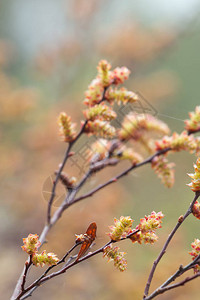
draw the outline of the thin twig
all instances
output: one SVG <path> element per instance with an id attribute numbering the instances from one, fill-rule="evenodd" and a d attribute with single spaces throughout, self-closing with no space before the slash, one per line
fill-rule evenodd
<path id="1" fill-rule="evenodd" d="M 61 164 L 57 173 L 55 181 L 54 180 L 52 190 L 51 192 L 51 196 L 48 203 L 47 216 L 47 223 L 50 224 L 51 218 L 51 210 L 54 198 L 55 198 L 55 193 L 56 187 L 60 177 L 62 170 L 63 170 L 69 156 L 69 153 L 72 146 L 71 142 L 69 145 L 68 143 L 68 147 L 63 160 L 62 164 Z"/>
<path id="2" fill-rule="evenodd" d="M 35 281 L 20 294 L 15 300 L 22 299 L 20 300 L 25 299 L 30 296 L 30 292 L 28 295 L 27 293 L 31 290 L 31 294 L 33 289 L 35 290 L 36 288 L 36 286 L 38 286 L 51 279 L 60 275 L 64 273 L 69 269 L 77 264 L 90 258 L 102 252 L 103 252 L 104 248 L 113 243 L 119 242 L 129 238 L 133 235 L 139 232 L 139 230 L 135 230 L 135 231 L 131 233 L 125 237 L 117 241 L 111 240 L 103 246 L 95 251 L 88 254 L 78 260 L 76 260 L 70 264 L 69 264 L 65 266 L 61 269 L 56 272 L 50 274 L 46 276 L 45 276 L 49 271 L 49 270 L 51 267 L 48 268 L 40 278 Z M 72 251 L 74 249 L 76 245 L 75 245 L 68 251 Z M 56 266 L 61 263 L 62 259 Z M 62 258 L 66 258 L 67 255 L 66 255 Z M 26 295 L 22 298 L 20 298 L 24 295 Z"/>
<path id="3" fill-rule="evenodd" d="M 107 186 L 111 184 L 116 182 L 119 179 L 123 177 L 129 173 L 133 170 L 137 168 L 152 162 L 152 160 L 156 157 L 166 153 L 172 149 L 168 147 L 160 151 L 158 151 L 154 154 L 138 164 L 132 165 L 122 172 L 112 178 L 106 182 L 97 186 L 97 187 L 93 189 L 89 192 L 75 199 L 74 198 L 73 204 L 89 197 L 90 197 L 97 192 Z"/>
<path id="4" fill-rule="evenodd" d="M 167 287 L 162 288 L 158 289 L 152 293 L 152 294 L 145 298 L 146 300 L 150 300 L 161 294 L 165 293 L 165 292 L 178 287 L 182 286 L 191 281 L 195 279 L 200 276 L 200 272 L 197 273 L 192 276 L 188 277 L 187 277 L 183 280 L 175 284 L 167 286 Z"/>
<path id="5" fill-rule="evenodd" d="M 154 275 L 154 273 L 158 264 L 165 253 L 168 246 L 176 232 L 181 225 L 188 216 L 192 213 L 192 209 L 194 204 L 200 195 L 200 192 L 196 193 L 194 198 L 188 209 L 185 214 L 181 219 L 180 217 L 176 225 L 170 234 L 165 243 L 159 255 L 155 261 L 154 262 L 151 270 L 149 276 L 147 283 L 145 288 L 144 295 L 143 299 L 146 299 L 148 295 L 150 286 Z"/>
<path id="6" fill-rule="evenodd" d="M 24 273 L 22 282 L 21 286 L 21 290 L 24 291 L 25 281 L 26 283 L 26 277 L 29 269 L 32 263 L 32 255 L 30 255 L 28 260 L 25 262 Z"/>
<path id="7" fill-rule="evenodd" d="M 20 300 L 30 297 L 34 290 L 36 290 L 39 286 L 39 284 L 42 278 L 43 278 L 48 274 L 50 270 L 56 267 L 62 263 L 65 262 L 66 257 L 78 246 L 82 243 L 81 242 L 77 242 L 79 243 L 74 244 L 69 251 L 65 254 L 61 260 L 60 259 L 56 265 L 53 265 L 47 268 L 45 272 L 35 281 L 35 286 L 30 290 L 28 294 L 27 293 L 27 288 L 26 291 L 22 290 L 23 293 L 22 293 L 18 296 Z M 26 293 L 26 296 L 24 297 L 21 296 L 25 293 Z"/>

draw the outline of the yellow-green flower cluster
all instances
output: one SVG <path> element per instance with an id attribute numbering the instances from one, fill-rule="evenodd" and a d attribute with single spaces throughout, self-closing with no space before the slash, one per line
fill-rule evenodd
<path id="1" fill-rule="evenodd" d="M 180 151 L 184 150 L 186 151 L 193 152 L 197 149 L 198 143 L 197 145 L 197 140 L 191 135 L 187 135 L 189 134 L 185 131 L 184 131 L 180 134 L 174 132 L 172 136 L 165 136 L 162 140 L 158 141 L 156 141 L 156 150 L 159 151 L 166 148 L 171 148 L 171 150 L 176 151 Z"/>
<path id="2" fill-rule="evenodd" d="M 200 203 L 197 201 L 196 201 L 192 208 L 192 212 L 195 217 L 200 220 Z"/>
<path id="3" fill-rule="evenodd" d="M 95 155 L 97 160 L 101 160 L 105 159 L 108 155 L 108 153 L 110 146 L 110 141 L 109 141 L 105 139 L 99 139 L 93 143 L 90 148 L 90 149 L 87 150 L 87 157 L 89 161 L 90 161 Z"/>
<path id="4" fill-rule="evenodd" d="M 29 234 L 27 238 L 23 238 L 23 241 L 24 245 L 20 247 L 24 250 L 24 251 L 30 255 L 32 255 L 37 252 L 39 247 L 40 247 L 41 243 L 40 244 L 39 238 L 37 234 Z"/>
<path id="5" fill-rule="evenodd" d="M 155 132 L 159 134 L 167 134 L 169 133 L 169 129 L 167 125 L 163 122 L 150 115 L 146 114 L 138 114 L 131 112 L 125 118 L 122 124 L 122 128 L 119 130 L 118 135 L 120 140 L 130 140 L 128 139 L 140 140 L 141 136 L 146 132 Z"/>
<path id="6" fill-rule="evenodd" d="M 164 185 L 169 188 L 173 186 L 174 182 L 174 168 L 175 164 L 173 163 L 169 163 L 166 157 L 162 155 L 158 156 L 157 156 L 153 159 L 151 164 L 152 168 L 161 180 Z"/>
<path id="7" fill-rule="evenodd" d="M 59 260 L 57 256 L 55 255 L 57 254 L 51 253 L 46 253 L 46 250 L 45 250 L 40 254 L 35 254 L 32 259 L 33 264 L 36 266 L 44 267 L 42 266 L 46 265 L 51 266 L 53 265 L 56 265 Z"/>
<path id="8" fill-rule="evenodd" d="M 61 112 L 58 119 L 59 131 L 60 136 L 62 137 L 63 141 L 68 142 L 69 142 L 73 141 L 76 135 L 75 128 L 75 124 L 71 122 L 71 117 L 66 115 L 66 113 L 62 112 Z"/>
<path id="9" fill-rule="evenodd" d="M 133 243 L 137 241 L 140 245 L 143 242 L 152 244 L 156 242 L 158 238 L 155 232 L 158 228 L 161 228 L 162 219 L 164 216 L 161 211 L 157 213 L 153 211 L 150 216 L 145 216 L 144 218 L 140 219 L 140 221 L 139 225 L 137 225 L 135 229 L 140 231 L 135 234 L 133 234 L 130 238 Z"/>
<path id="10" fill-rule="evenodd" d="M 130 74 L 130 70 L 129 69 L 125 67 L 121 67 L 121 68 L 118 67 L 114 69 L 113 72 L 112 77 L 113 75 L 113 83 L 117 85 L 117 84 L 121 84 L 125 82 L 124 81 L 128 79 Z"/>
<path id="11" fill-rule="evenodd" d="M 115 218 L 114 221 L 114 225 L 109 227 L 111 231 L 111 232 L 107 234 L 110 236 L 111 240 L 116 241 L 120 240 L 122 238 L 126 237 L 131 231 L 131 229 L 133 221 L 130 217 L 131 216 L 125 216 L 127 217 L 121 216 L 119 220 Z"/>
<path id="12" fill-rule="evenodd" d="M 106 93 L 105 97 L 108 102 L 112 104 L 115 100 L 117 104 L 121 104 L 121 103 L 125 104 L 128 103 L 132 103 L 136 102 L 139 98 L 137 94 L 131 91 L 129 91 L 125 88 L 123 87 L 119 89 L 113 88 L 109 88 Z"/>
<path id="13" fill-rule="evenodd" d="M 128 148 L 125 146 L 118 150 L 120 151 L 116 151 L 113 153 L 113 157 L 116 157 L 120 159 L 121 160 L 128 160 L 134 165 L 135 165 L 143 160 L 143 158 L 139 153 L 135 152 L 132 148 Z"/>
<path id="14" fill-rule="evenodd" d="M 200 241 L 199 239 L 195 239 L 193 243 L 192 242 L 191 246 L 193 250 L 190 252 L 189 253 L 193 258 L 193 260 L 200 255 Z M 195 265 L 194 271 L 196 274 L 199 270 L 200 272 L 200 266 L 198 263 L 197 265 Z"/>
<path id="15" fill-rule="evenodd" d="M 124 81 L 128 79 L 130 72 L 126 67 L 116 68 L 115 69 L 111 71 L 111 65 L 105 60 L 101 60 L 98 65 L 97 67 L 98 73 L 96 77 L 90 84 L 85 94 L 84 104 L 85 104 L 90 107 L 91 107 L 103 100 L 103 92 L 113 84 L 114 85 L 122 84 Z M 129 99 L 130 102 L 132 97 L 133 99 L 133 94 L 130 93 L 132 92 L 125 91 L 124 92 L 125 95 L 122 97 Z M 106 98 L 106 96 L 104 100 L 108 100 Z M 119 99 L 119 94 L 118 97 Z"/>
<path id="16" fill-rule="evenodd" d="M 84 115 L 86 119 L 92 121 L 96 119 L 107 121 L 110 121 L 116 118 L 117 115 L 116 114 L 111 108 L 104 104 L 98 104 L 100 105 L 96 105 L 84 111 L 83 112 Z"/>
<path id="17" fill-rule="evenodd" d="M 59 260 L 56 255 L 57 254 L 51 253 L 46 253 L 46 250 L 45 250 L 40 254 L 38 254 L 38 248 L 39 248 L 41 244 L 39 240 L 39 238 L 37 234 L 29 234 L 27 238 L 23 238 L 23 241 L 24 245 L 20 247 L 24 250 L 24 251 L 30 255 L 31 255 L 32 262 L 35 266 L 39 266 L 43 267 L 45 265 L 49 265 L 49 266 L 57 264 L 57 263 Z"/>
<path id="18" fill-rule="evenodd" d="M 111 71 L 110 72 L 111 66 L 106 60 L 101 60 L 98 65 L 97 68 L 98 72 L 98 76 L 100 79 L 103 87 L 106 87 L 110 85 L 111 83 L 112 85 L 113 79 L 113 75 Z"/>
<path id="19" fill-rule="evenodd" d="M 90 135 L 97 135 L 106 138 L 111 138 L 115 136 L 116 132 L 114 127 L 109 124 L 109 122 L 104 121 L 97 119 L 93 121 L 89 121 L 86 126 L 84 132 Z"/>
<path id="20" fill-rule="evenodd" d="M 127 268 L 127 262 L 125 258 L 124 259 L 125 252 L 119 252 L 119 247 L 114 247 L 113 249 L 112 245 L 110 245 L 105 248 L 104 247 L 103 253 L 103 257 L 107 257 L 108 258 L 108 262 L 112 260 L 114 261 L 114 266 L 120 270 L 122 272 L 126 270 Z"/>
<path id="21" fill-rule="evenodd" d="M 187 131 L 191 133 L 192 132 L 196 132 L 200 130 L 200 106 L 197 106 L 195 110 L 195 112 L 190 112 L 189 115 L 190 119 L 189 120 L 185 120 L 185 127 Z"/>
<path id="22" fill-rule="evenodd" d="M 196 164 L 194 164 L 194 167 L 195 173 L 188 174 L 192 179 L 191 183 L 188 184 L 188 186 L 192 188 L 190 189 L 195 192 L 200 192 L 200 157 L 199 157 L 196 162 Z"/>

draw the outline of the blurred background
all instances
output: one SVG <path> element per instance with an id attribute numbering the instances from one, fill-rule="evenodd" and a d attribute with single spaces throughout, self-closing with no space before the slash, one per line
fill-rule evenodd
<path id="1" fill-rule="evenodd" d="M 0 236 L 1 266 L 0 275 L 2 299 L 9 299 L 26 258 L 21 249 L 22 239 L 30 233 L 40 233 L 45 223 L 47 204 L 47 196 L 43 191 L 48 191 L 52 176 L 62 159 L 66 146 L 58 140 L 57 118 L 60 111 L 65 111 L 72 116 L 73 121 L 81 121 L 82 115 L 84 92 L 96 74 L 96 66 L 101 58 L 107 59 L 114 67 L 126 65 L 132 72 L 130 79 L 125 84 L 128 89 L 139 92 L 153 106 L 159 118 L 167 123 L 173 131 L 181 132 L 184 125 L 183 121 L 199 102 L 200 70 L 199 52 L 200 48 L 200 4 L 198 0 L 150 1 L 112 0 L 108 1 L 86 0 L 14 0 L 0 0 L 0 172 L 1 182 Z M 66 211 L 62 218 L 48 236 L 48 243 L 45 248 L 61 257 L 74 244 L 74 234 L 83 233 L 93 220 L 97 223 L 98 229 L 95 249 L 109 240 L 105 235 L 114 218 L 129 214 L 138 223 L 140 218 L 154 210 L 163 211 L 165 217 L 162 229 L 158 231 L 159 241 L 153 246 L 132 244 L 128 241 L 119 244 L 121 251 L 127 252 L 128 270 L 122 274 L 118 271 L 100 255 L 73 268 L 66 274 L 44 285 L 33 294 L 33 299 L 71 299 L 80 300 L 141 299 L 149 271 L 165 240 L 180 215 L 184 213 L 194 195 L 186 185 L 189 181 L 187 174 L 193 171 L 195 156 L 187 153 L 180 153 L 169 156 L 176 164 L 176 179 L 174 187 L 170 189 L 165 188 L 149 166 L 144 166 L 118 183 L 103 190 L 91 198 L 79 203 Z M 195 237 L 199 239 L 199 225 L 197 219 L 190 217 L 178 232 L 157 270 L 152 287 L 156 287 L 177 270 L 180 264 L 187 264 L 190 260 L 188 252 Z M 195 300 L 199 299 L 199 281 L 197 280 L 184 287 L 165 294 L 157 299 Z M 86 189 L 101 181 L 103 177 L 93 176 Z M 32 281 L 42 270 L 34 268 L 30 275 Z M 76 165 L 70 164 L 71 172 L 78 173 Z M 107 176 L 116 173 L 108 169 Z M 58 193 L 63 194 L 62 186 Z"/>

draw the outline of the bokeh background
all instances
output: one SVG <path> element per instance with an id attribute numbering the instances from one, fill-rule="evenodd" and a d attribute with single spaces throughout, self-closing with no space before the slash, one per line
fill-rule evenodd
<path id="1" fill-rule="evenodd" d="M 0 292 L 2 299 L 9 299 L 26 258 L 21 249 L 22 239 L 30 233 L 40 233 L 45 223 L 47 203 L 45 191 L 49 189 L 49 180 L 61 161 L 65 150 L 66 145 L 58 140 L 57 118 L 60 111 L 65 111 L 72 116 L 74 121 L 79 121 L 82 117 L 84 93 L 90 81 L 96 74 L 96 65 L 100 59 L 105 58 L 115 67 L 125 65 L 132 71 L 130 79 L 126 84 L 129 89 L 140 92 L 156 110 L 159 118 L 169 124 L 173 131 L 181 132 L 184 125 L 183 121 L 199 102 L 200 70 L 199 52 L 200 48 L 200 5 L 198 0 L 150 1 L 112 0 L 108 1 L 86 0 L 14 0 L 1 0 L 0 5 L 0 154 L 1 201 L 0 218 L 0 283 Z M 131 215 L 136 224 L 145 214 L 150 214 L 152 210 L 158 211 L 162 210 L 165 215 L 163 227 L 159 232 L 159 240 L 154 246 L 130 244 L 130 240 L 120 244 L 121 251 L 127 251 L 128 271 L 121 273 L 114 269 L 113 264 L 98 256 L 77 266 L 66 274 L 46 284 L 34 293 L 33 299 L 71 299 L 80 300 L 141 299 L 147 277 L 153 262 L 178 217 L 183 214 L 194 195 L 186 185 L 189 181 L 187 173 L 192 171 L 195 156 L 187 153 L 171 155 L 176 164 L 176 181 L 174 187 L 170 189 L 164 187 L 148 165 L 140 169 L 118 183 L 103 190 L 93 197 L 70 208 L 48 236 L 47 250 L 55 252 L 60 258 L 74 242 L 74 234 L 84 232 L 90 222 L 95 221 L 99 227 L 95 248 L 102 245 L 109 239 L 105 235 L 114 218 L 123 215 Z M 178 232 L 157 270 L 152 287 L 156 287 L 172 274 L 180 264 L 187 264 L 190 259 L 188 253 L 192 241 L 199 236 L 199 224 L 195 218 L 190 217 Z M 199 280 L 183 287 L 157 298 L 174 300 L 199 299 Z M 103 180 L 104 176 L 91 179 L 86 189 Z M 78 173 L 77 167 L 70 164 L 71 172 Z M 31 281 L 41 270 L 37 269 L 35 276 L 32 268 Z M 107 170 L 107 177 L 115 171 Z M 58 193 L 63 194 L 62 186 Z"/>

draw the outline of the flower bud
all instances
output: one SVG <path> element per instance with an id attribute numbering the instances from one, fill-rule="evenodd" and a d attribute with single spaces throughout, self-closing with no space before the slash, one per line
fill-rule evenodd
<path id="1" fill-rule="evenodd" d="M 174 168 L 175 164 L 173 163 L 169 163 L 166 157 L 162 155 L 154 157 L 151 164 L 152 168 L 161 180 L 164 185 L 169 188 L 173 186 L 174 182 Z"/>
<path id="2" fill-rule="evenodd" d="M 45 250 L 40 254 L 35 254 L 32 259 L 33 264 L 36 266 L 44 267 L 42 266 L 46 265 L 51 266 L 53 265 L 56 265 L 59 260 L 57 256 L 55 255 L 57 254 L 51 253 L 46 253 L 46 250 Z"/>
<path id="3" fill-rule="evenodd" d="M 192 212 L 195 217 L 200 220 L 200 203 L 197 201 L 196 201 L 193 206 L 192 208 Z"/>
<path id="4" fill-rule="evenodd" d="M 190 112 L 189 115 L 190 119 L 189 120 L 185 120 L 185 128 L 188 132 L 193 133 L 191 132 L 196 132 L 200 130 L 200 106 L 198 106 L 195 108 L 195 112 Z"/>
<path id="5" fill-rule="evenodd" d="M 128 68 L 124 67 L 119 67 L 115 68 L 112 72 L 113 78 L 113 84 L 117 84 L 115 85 L 121 84 L 126 80 L 128 79 L 130 74 L 130 70 Z"/>
<path id="6" fill-rule="evenodd" d="M 30 255 L 32 255 L 36 253 L 37 251 L 38 253 L 38 248 L 39 248 L 41 244 L 39 240 L 39 238 L 37 234 L 29 234 L 27 238 L 23 238 L 23 241 L 24 245 L 20 247 L 24 250 L 24 251 Z"/>
<path id="7" fill-rule="evenodd" d="M 114 262 L 114 266 L 120 270 L 122 272 L 126 270 L 127 268 L 127 262 L 125 258 L 124 259 L 125 252 L 119 252 L 119 247 L 116 247 L 112 248 L 112 245 L 108 245 L 110 246 L 105 247 L 103 251 L 103 257 L 107 257 L 108 259 L 108 263 L 111 260 L 115 261 Z"/>
<path id="8" fill-rule="evenodd" d="M 158 141 L 156 141 L 156 150 L 159 151 L 166 148 L 171 148 L 171 150 L 176 151 L 181 151 L 183 150 L 188 151 L 192 153 L 193 152 L 197 149 L 197 142 L 195 138 L 191 135 L 187 135 L 189 134 L 185 131 L 184 131 L 180 134 L 179 134 L 175 132 L 173 134 L 171 137 L 167 136 L 165 136 L 162 140 Z"/>
<path id="9" fill-rule="evenodd" d="M 97 68 L 98 72 L 98 78 L 100 78 L 102 83 L 103 87 L 106 87 L 110 85 L 111 83 L 112 85 L 113 78 L 111 70 L 110 72 L 111 66 L 106 60 L 101 60 L 99 63 Z"/>
<path id="10" fill-rule="evenodd" d="M 116 132 L 115 133 L 115 128 L 108 123 L 109 122 L 98 120 L 100 119 L 97 119 L 93 121 L 89 121 L 86 126 L 84 132 L 90 135 L 97 135 L 106 138 L 110 138 L 114 137 Z"/>
<path id="11" fill-rule="evenodd" d="M 155 132 L 159 134 L 167 134 L 169 133 L 169 129 L 167 125 L 163 122 L 157 119 L 150 115 L 146 114 L 147 115 L 141 114 L 136 114 L 132 112 L 125 117 L 123 122 L 122 124 L 122 128 L 119 130 L 118 135 L 120 140 L 128 140 L 132 138 L 133 139 L 139 141 L 142 136 L 145 132 Z"/>
<path id="12" fill-rule="evenodd" d="M 195 192 L 200 192 L 200 157 L 199 157 L 196 162 L 196 164 L 194 164 L 194 167 L 195 173 L 191 174 L 188 174 L 192 179 L 191 183 L 190 183 L 186 185 L 190 186 L 192 191 Z"/>
<path id="13" fill-rule="evenodd" d="M 188 253 L 194 258 L 192 258 L 193 260 L 200 255 L 200 241 L 199 239 L 195 239 L 193 243 L 192 242 L 191 246 L 193 250 L 190 252 Z M 198 263 L 196 266 L 195 264 L 194 271 L 196 274 L 199 270 L 200 272 L 200 267 Z"/>
<path id="14" fill-rule="evenodd" d="M 125 217 L 121 216 L 119 220 L 118 219 L 114 219 L 114 226 L 110 226 L 111 232 L 107 234 L 110 236 L 111 240 L 116 241 L 120 240 L 122 238 L 126 237 L 131 231 L 131 229 L 133 221 L 129 216 Z"/>
<path id="15" fill-rule="evenodd" d="M 87 120 L 91 120 L 92 121 L 96 119 L 102 120 L 105 121 L 110 121 L 116 118 L 117 115 L 116 114 L 111 108 L 104 104 L 98 104 L 100 105 L 96 105 L 82 112 Z"/>
<path id="16" fill-rule="evenodd" d="M 136 102 L 139 98 L 137 94 L 124 88 L 118 89 L 109 88 L 106 93 L 105 97 L 108 102 L 112 104 L 114 102 L 118 103 L 116 104 L 121 104 L 121 103 L 125 104 L 128 103 L 132 103 Z"/>
<path id="17" fill-rule="evenodd" d="M 71 122 L 71 117 L 67 116 L 64 112 L 61 112 L 58 119 L 59 130 L 59 134 L 61 135 L 63 141 L 68 142 L 69 142 L 73 141 L 76 135 L 75 128 L 75 124 Z"/>

